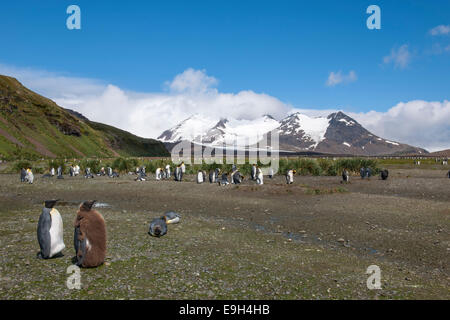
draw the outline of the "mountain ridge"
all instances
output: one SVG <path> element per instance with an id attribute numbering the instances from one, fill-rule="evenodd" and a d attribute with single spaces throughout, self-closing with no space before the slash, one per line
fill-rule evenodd
<path id="1" fill-rule="evenodd" d="M 278 121 L 268 114 L 254 120 L 239 120 L 227 118 L 213 119 L 195 115 L 189 117 L 170 129 L 166 130 L 157 138 L 164 143 L 170 149 L 176 142 L 189 141 L 212 147 L 216 146 L 243 147 L 242 141 L 246 141 L 248 146 L 255 146 L 272 130 L 278 130 L 279 136 L 279 150 L 294 152 L 316 152 L 326 154 L 340 154 L 373 156 L 380 155 L 397 155 L 414 153 L 427 154 L 428 150 L 381 138 L 371 133 L 355 120 L 341 111 L 337 111 L 325 117 L 310 117 L 299 112 L 293 113 Z M 233 142 L 231 138 L 235 138 L 238 142 Z M 199 130 L 200 126 L 204 128 Z"/>

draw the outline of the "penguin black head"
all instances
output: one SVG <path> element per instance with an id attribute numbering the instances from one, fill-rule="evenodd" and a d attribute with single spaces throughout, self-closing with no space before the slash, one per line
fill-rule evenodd
<path id="1" fill-rule="evenodd" d="M 51 208 L 49 209 L 53 208 L 57 201 L 59 201 L 59 199 L 55 199 L 53 200 L 46 200 L 44 201 L 45 207 L 46 208 Z"/>
<path id="2" fill-rule="evenodd" d="M 97 200 L 90 200 L 83 202 L 83 203 L 80 208 L 81 209 L 84 211 L 90 211 L 92 208 L 94 204 Z"/>
<path id="3" fill-rule="evenodd" d="M 160 236 L 162 231 L 161 228 L 161 226 L 157 225 L 156 227 L 155 225 L 154 232 L 154 233 L 156 236 Z"/>

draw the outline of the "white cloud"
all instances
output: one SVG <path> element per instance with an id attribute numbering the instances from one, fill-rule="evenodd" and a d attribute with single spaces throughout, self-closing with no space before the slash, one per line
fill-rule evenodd
<path id="1" fill-rule="evenodd" d="M 425 148 L 430 151 L 442 150 L 450 148 L 450 101 L 446 100 L 442 102 L 432 102 L 420 100 L 399 103 L 385 112 L 372 111 L 365 113 L 347 113 L 368 130 L 383 138 Z"/>
<path id="2" fill-rule="evenodd" d="M 0 73 L 15 77 L 27 87 L 55 101 L 61 106 L 79 111 L 92 120 L 115 126 L 141 136 L 154 138 L 167 129 L 175 125 L 195 113 L 213 117 L 221 116 L 251 120 L 266 114 L 270 114 L 279 119 L 294 111 L 299 111 L 309 116 L 325 116 L 337 110 L 330 109 L 322 110 L 314 109 L 296 109 L 274 97 L 261 93 L 256 93 L 249 90 L 236 93 L 222 93 L 212 86 L 217 85 L 217 80 L 207 75 L 205 71 L 189 69 L 174 77 L 173 81 L 166 82 L 169 92 L 142 93 L 126 91 L 118 87 L 95 79 L 79 78 L 39 70 L 15 68 L 0 64 Z M 450 148 L 450 102 L 446 100 L 442 102 L 432 102 L 417 100 L 398 104 L 385 112 L 372 111 L 365 113 L 346 113 L 375 134 L 384 138 L 426 148 L 431 151 Z"/>
<path id="3" fill-rule="evenodd" d="M 108 124 L 131 132 L 139 136 L 155 138 L 165 130 L 177 124 L 194 113 L 202 114 L 213 117 L 224 115 L 238 119 L 254 119 L 266 114 L 270 114 L 276 118 L 284 117 L 292 107 L 276 98 L 263 93 L 256 93 L 250 90 L 241 91 L 237 93 L 221 93 L 214 86 L 219 82 L 213 77 L 208 76 L 204 70 L 188 69 L 182 73 L 175 76 L 172 81 L 165 83 L 170 92 L 141 93 L 124 90 L 116 86 L 92 79 L 74 78 L 39 70 L 16 68 L 0 65 L 0 73 L 15 77 L 27 87 L 53 100 L 61 106 L 79 111 L 91 120 Z"/>
<path id="4" fill-rule="evenodd" d="M 189 92 L 204 93 L 210 91 L 214 91 L 213 86 L 217 85 L 218 81 L 217 79 L 213 77 L 207 76 L 205 70 L 196 70 L 189 68 L 182 73 L 175 76 L 172 82 L 166 82 L 166 84 L 170 89 L 171 91 L 181 93 L 185 92 Z"/>
<path id="5" fill-rule="evenodd" d="M 326 85 L 332 87 L 342 83 L 348 83 L 356 81 L 357 79 L 356 73 L 352 70 L 346 75 L 341 73 L 343 72 L 339 71 L 335 73 L 336 72 L 330 72 L 330 73 L 326 82 Z"/>
<path id="6" fill-rule="evenodd" d="M 434 36 L 439 35 L 445 35 L 450 34 L 450 25 L 440 25 L 433 28 L 429 31 L 430 34 Z"/>
<path id="7" fill-rule="evenodd" d="M 382 59 L 384 64 L 388 64 L 393 63 L 395 68 L 399 68 L 402 69 L 406 68 L 409 63 L 411 62 L 412 56 L 410 52 L 409 53 L 408 45 L 405 44 L 396 49 L 397 48 L 392 48 L 390 55 L 386 56 Z"/>

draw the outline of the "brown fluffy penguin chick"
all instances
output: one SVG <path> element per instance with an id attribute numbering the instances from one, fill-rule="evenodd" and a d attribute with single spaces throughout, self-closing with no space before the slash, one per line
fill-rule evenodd
<path id="1" fill-rule="evenodd" d="M 74 242 L 76 254 L 76 265 L 83 267 L 95 267 L 103 264 L 106 254 L 106 228 L 105 221 L 102 215 L 94 209 L 92 207 L 96 200 L 91 201 L 86 201 L 80 205 L 74 224 L 75 229 L 74 236 Z"/>

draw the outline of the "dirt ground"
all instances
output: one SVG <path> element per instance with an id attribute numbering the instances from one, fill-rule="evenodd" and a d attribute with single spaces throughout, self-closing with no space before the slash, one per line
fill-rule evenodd
<path id="1" fill-rule="evenodd" d="M 339 177 L 295 176 L 294 185 L 286 185 L 283 177 L 265 178 L 265 185 L 259 186 L 251 181 L 235 186 L 220 187 L 216 184 L 196 184 L 192 175 L 182 182 L 149 180 L 144 182 L 133 182 L 135 176 L 125 175 L 117 179 L 102 177 L 86 180 L 81 177 L 58 179 L 37 176 L 33 185 L 19 183 L 19 175 L 0 175 L 0 299 L 450 299 L 450 238 L 449 234 L 450 202 L 450 179 L 444 177 L 447 170 L 436 170 L 391 168 L 389 179 L 385 182 L 374 176 L 368 181 L 352 176 L 349 184 L 341 184 Z M 81 270 L 82 289 L 67 289 L 68 268 L 74 255 L 72 223 L 79 203 L 94 198 L 105 205 L 97 209 L 105 217 L 108 233 L 108 250 L 106 263 L 98 268 Z M 63 217 L 65 249 L 63 257 L 47 260 L 40 260 L 35 257 L 39 249 L 36 233 L 37 223 L 44 199 L 61 198 L 56 207 Z M 169 225 L 168 235 L 155 239 L 147 234 L 149 221 L 169 210 L 182 214 L 181 224 Z M 381 271 L 381 290 L 368 290 L 366 283 L 369 276 L 366 271 L 370 265 L 377 265 Z"/>

